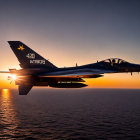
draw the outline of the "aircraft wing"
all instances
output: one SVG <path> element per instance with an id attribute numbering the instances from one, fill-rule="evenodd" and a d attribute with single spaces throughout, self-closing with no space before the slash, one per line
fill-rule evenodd
<path id="1" fill-rule="evenodd" d="M 81 71 L 79 70 L 60 71 L 48 73 L 38 75 L 41 77 L 55 77 L 53 78 L 57 77 L 55 78 L 59 77 L 76 78 L 80 78 L 78 77 L 83 78 L 95 78 L 103 76 L 102 74 L 109 73 L 116 73 L 116 71 L 102 70 L 95 69 L 93 70 L 89 70 L 85 69 L 85 70 L 82 69 Z"/>

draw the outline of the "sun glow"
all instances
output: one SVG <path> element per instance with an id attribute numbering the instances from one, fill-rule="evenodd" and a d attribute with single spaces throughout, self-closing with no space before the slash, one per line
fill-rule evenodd
<path id="1" fill-rule="evenodd" d="M 11 79 L 14 80 L 18 79 L 17 78 L 17 76 L 15 75 L 11 75 Z"/>
<path id="2" fill-rule="evenodd" d="M 2 89 L 1 92 L 1 94 L 4 99 L 8 99 L 10 95 L 10 93 L 9 89 Z"/>
<path id="3" fill-rule="evenodd" d="M 2 89 L 3 93 L 7 93 L 8 91 L 8 89 Z"/>

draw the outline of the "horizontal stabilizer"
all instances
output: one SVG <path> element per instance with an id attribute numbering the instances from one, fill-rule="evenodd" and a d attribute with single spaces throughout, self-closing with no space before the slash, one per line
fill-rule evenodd
<path id="1" fill-rule="evenodd" d="M 19 95 L 27 95 L 32 88 L 34 86 L 30 85 L 19 85 Z"/>

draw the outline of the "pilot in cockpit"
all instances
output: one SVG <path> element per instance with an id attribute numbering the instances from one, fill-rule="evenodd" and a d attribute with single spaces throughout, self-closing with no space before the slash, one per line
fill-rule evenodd
<path id="1" fill-rule="evenodd" d="M 116 64 L 115 63 L 115 59 L 112 59 L 112 65 Z"/>

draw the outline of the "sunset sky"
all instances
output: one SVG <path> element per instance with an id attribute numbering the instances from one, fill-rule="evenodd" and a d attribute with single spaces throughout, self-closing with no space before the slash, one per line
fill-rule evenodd
<path id="1" fill-rule="evenodd" d="M 7 42 L 8 40 L 21 41 L 36 51 L 54 64 L 59 67 L 73 66 L 77 63 L 79 65 L 87 64 L 113 57 L 121 58 L 129 62 L 140 64 L 140 0 L 22 0 L 0 0 L 0 71 L 7 70 L 10 68 L 15 68 L 19 69 L 19 62 L 11 50 Z M 140 75 L 134 73 L 132 77 L 130 73 L 128 74 L 108 74 L 101 78 L 87 80 L 88 87 L 101 88 L 140 88 Z M 8 75 L 4 74 L 0 74 L 0 88 L 15 87 L 13 82 L 11 85 L 6 79 Z"/>

